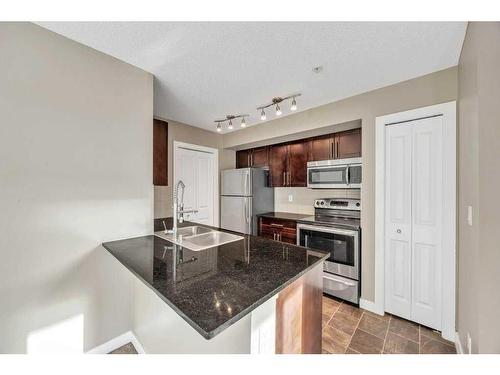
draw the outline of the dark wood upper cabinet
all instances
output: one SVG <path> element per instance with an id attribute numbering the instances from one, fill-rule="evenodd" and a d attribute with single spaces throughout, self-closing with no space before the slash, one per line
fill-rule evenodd
<path id="1" fill-rule="evenodd" d="M 252 149 L 251 162 L 251 166 L 254 167 L 267 167 L 269 164 L 269 148 L 270 147 L 266 146 L 264 147 L 256 148 Z"/>
<path id="2" fill-rule="evenodd" d="M 335 134 L 335 159 L 352 158 L 361 156 L 361 128 L 346 131 Z"/>
<path id="3" fill-rule="evenodd" d="M 236 152 L 236 168 L 247 168 L 251 166 L 251 159 L 250 161 L 251 155 L 251 150 L 242 150 Z"/>
<path id="4" fill-rule="evenodd" d="M 271 186 L 276 187 L 290 186 L 293 187 L 303 187 L 307 186 L 307 161 L 314 161 L 360 157 L 361 155 L 361 128 L 349 130 L 340 132 L 297 141 L 245 150 L 237 151 L 236 156 L 236 168 L 257 167 L 264 167 L 269 166 Z"/>
<path id="5" fill-rule="evenodd" d="M 259 167 L 267 167 L 269 164 L 269 148 L 270 147 L 266 146 L 253 149 L 243 150 L 236 152 L 236 168 Z"/>
<path id="6" fill-rule="evenodd" d="M 153 124 L 153 185 L 166 186 L 168 185 L 168 123 L 162 120 L 154 119 Z"/>
<path id="7" fill-rule="evenodd" d="M 307 164 L 309 152 L 309 148 L 310 142 L 306 140 L 302 141 L 294 142 L 289 144 L 288 155 L 288 186 L 295 187 L 303 187 L 307 186 Z"/>
<path id="8" fill-rule="evenodd" d="M 274 145 L 270 147 L 269 156 L 270 182 L 272 187 L 286 186 L 287 181 L 288 161 L 288 145 L 284 144 L 279 145 Z"/>
<path id="9" fill-rule="evenodd" d="M 333 142 L 334 138 L 333 134 L 329 134 L 329 135 L 312 138 L 310 142 L 310 155 L 309 160 L 312 161 L 326 160 L 333 159 Z"/>

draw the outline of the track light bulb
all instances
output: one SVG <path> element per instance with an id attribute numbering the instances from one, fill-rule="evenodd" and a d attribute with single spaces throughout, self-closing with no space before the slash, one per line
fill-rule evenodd
<path id="1" fill-rule="evenodd" d="M 233 128 L 232 120 L 229 120 L 228 129 L 232 130 Z"/>
<path id="2" fill-rule="evenodd" d="M 292 111 L 296 111 L 297 109 L 297 104 L 295 98 L 296 97 L 293 97 L 292 102 L 290 109 Z"/>
<path id="3" fill-rule="evenodd" d="M 247 126 L 246 125 L 245 119 L 243 116 L 241 122 L 240 126 L 243 128 Z"/>
<path id="4" fill-rule="evenodd" d="M 278 103 L 276 106 L 276 116 L 281 116 L 282 114 L 282 112 Z"/>
<path id="5" fill-rule="evenodd" d="M 267 120 L 266 119 L 266 115 L 264 109 L 261 110 L 261 115 L 260 119 L 263 121 Z"/>

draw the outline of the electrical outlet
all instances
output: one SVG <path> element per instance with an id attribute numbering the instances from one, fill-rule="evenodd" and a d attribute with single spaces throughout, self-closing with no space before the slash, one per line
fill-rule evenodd
<path id="1" fill-rule="evenodd" d="M 468 354 L 472 354 L 472 340 L 470 334 L 471 333 L 467 333 L 467 350 Z"/>
<path id="2" fill-rule="evenodd" d="M 467 222 L 469 226 L 472 226 L 473 224 L 473 219 L 472 214 L 473 216 L 472 207 L 473 206 L 467 206 Z"/>
<path id="3" fill-rule="evenodd" d="M 288 202 L 293 202 L 293 196 L 294 195 L 290 194 L 288 196 Z"/>

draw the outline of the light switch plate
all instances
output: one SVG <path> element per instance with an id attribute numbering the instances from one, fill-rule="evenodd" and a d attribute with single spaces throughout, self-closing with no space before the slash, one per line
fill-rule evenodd
<path id="1" fill-rule="evenodd" d="M 472 226 L 473 224 L 472 210 L 472 206 L 467 206 L 467 222 L 469 226 Z"/>
<path id="2" fill-rule="evenodd" d="M 288 196 L 288 202 L 293 202 L 293 196 L 294 195 L 290 194 Z"/>

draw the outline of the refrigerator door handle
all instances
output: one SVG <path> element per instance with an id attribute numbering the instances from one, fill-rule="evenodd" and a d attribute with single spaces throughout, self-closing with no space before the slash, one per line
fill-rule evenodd
<path id="1" fill-rule="evenodd" d="M 245 199 L 245 221 L 248 225 L 249 220 L 248 219 L 248 199 Z"/>
<path id="2" fill-rule="evenodd" d="M 248 170 L 247 170 L 245 175 L 244 188 L 245 194 L 249 194 L 248 188 L 249 184 L 250 171 Z"/>

